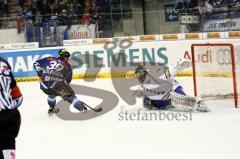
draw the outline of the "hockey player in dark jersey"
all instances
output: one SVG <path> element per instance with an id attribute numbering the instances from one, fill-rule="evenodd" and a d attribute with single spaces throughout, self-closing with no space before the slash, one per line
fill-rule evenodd
<path id="1" fill-rule="evenodd" d="M 17 84 L 11 71 L 11 68 L 7 61 L 0 57 L 0 111 L 0 159 L 10 159 L 15 158 L 15 139 L 18 135 L 19 129 L 21 124 L 21 118 L 19 110 L 18 112 L 18 107 L 22 104 L 23 98 L 19 88 Z"/>
<path id="2" fill-rule="evenodd" d="M 75 95 L 74 91 L 72 89 L 69 85 L 72 79 L 72 69 L 68 61 L 70 54 L 67 50 L 61 48 L 58 52 L 58 58 L 54 57 L 47 57 L 39 60 L 34 63 L 34 67 L 37 73 L 40 78 L 40 88 L 44 93 L 48 95 L 48 99 L 47 99 L 49 107 L 49 109 L 48 113 L 51 114 L 58 113 L 59 109 L 55 108 L 56 102 L 56 96 L 60 96 L 62 99 L 67 101 L 72 104 L 77 109 L 82 112 L 88 109 L 85 107 L 83 102 L 78 99 Z"/>

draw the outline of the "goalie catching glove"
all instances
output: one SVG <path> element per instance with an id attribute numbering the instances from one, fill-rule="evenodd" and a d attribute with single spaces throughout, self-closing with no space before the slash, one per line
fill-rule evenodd
<path id="1" fill-rule="evenodd" d="M 192 62 L 189 60 L 182 60 L 184 61 L 180 60 L 177 64 L 176 66 L 177 72 L 176 70 L 177 73 L 183 71 L 183 70 L 188 68 L 192 66 Z"/>

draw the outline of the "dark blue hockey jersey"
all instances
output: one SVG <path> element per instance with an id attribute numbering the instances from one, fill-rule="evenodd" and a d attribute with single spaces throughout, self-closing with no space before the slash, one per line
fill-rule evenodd
<path id="1" fill-rule="evenodd" d="M 38 76 L 42 79 L 40 80 L 41 88 L 42 89 L 51 89 L 53 88 L 58 84 L 62 82 L 65 82 L 70 83 L 72 79 L 72 70 L 70 64 L 66 61 L 63 60 L 59 58 L 52 57 L 48 57 L 36 61 L 35 63 L 34 61 L 34 67 L 37 72 Z"/>

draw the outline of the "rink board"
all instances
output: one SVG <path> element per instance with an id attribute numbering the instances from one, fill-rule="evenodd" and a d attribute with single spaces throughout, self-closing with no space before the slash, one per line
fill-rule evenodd
<path id="1" fill-rule="evenodd" d="M 198 43 L 230 43 L 234 45 L 236 60 L 236 65 L 239 65 L 240 58 L 239 54 L 240 46 L 240 40 L 236 39 L 210 39 L 206 40 L 189 40 L 167 41 L 147 41 L 149 42 L 133 41 L 128 47 L 122 48 L 119 47 L 119 42 L 115 42 L 116 46 L 110 50 L 106 50 L 106 43 L 72 46 L 65 46 L 66 49 L 70 51 L 71 55 L 70 64 L 73 66 L 74 78 L 78 79 L 85 78 L 124 78 L 129 76 L 132 77 L 134 69 L 140 64 L 145 65 L 156 65 L 157 63 L 166 64 L 170 63 L 175 64 L 181 59 L 191 59 L 191 45 Z M 49 56 L 57 56 L 57 50 L 64 47 L 54 47 L 50 48 L 44 48 L 32 49 L 16 50 L 0 51 L 0 56 L 7 60 L 10 64 L 16 78 L 20 81 L 32 81 L 37 80 L 36 73 L 33 69 L 33 63 L 38 59 Z M 192 76 L 192 70 L 190 67 L 189 69 L 179 73 L 178 76 Z M 214 75 L 218 76 L 218 72 L 210 72 L 203 74 L 205 76 Z M 203 63 L 209 63 L 208 59 L 201 61 L 201 59 L 196 59 Z M 225 72 L 226 76 L 230 72 Z"/>

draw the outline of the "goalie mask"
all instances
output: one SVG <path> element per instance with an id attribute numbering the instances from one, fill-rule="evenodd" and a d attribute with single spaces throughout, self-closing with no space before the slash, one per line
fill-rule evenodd
<path id="1" fill-rule="evenodd" d="M 141 65 L 139 65 L 135 70 L 135 74 L 138 79 L 140 83 L 143 83 L 146 77 L 147 72 L 145 68 Z"/>

